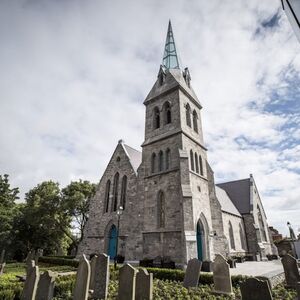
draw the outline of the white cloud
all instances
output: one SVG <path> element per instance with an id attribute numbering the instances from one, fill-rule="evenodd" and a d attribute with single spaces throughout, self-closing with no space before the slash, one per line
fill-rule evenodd
<path id="1" fill-rule="evenodd" d="M 280 2 L 269 1 L 188 1 L 179 0 L 171 1 L 24 1 L 4 1 L 0 2 L 0 34 L 1 38 L 0 57 L 0 117 L 1 121 L 0 140 L 0 170 L 10 174 L 14 184 L 20 186 L 23 193 L 42 180 L 53 179 L 65 185 L 72 179 L 84 178 L 97 182 L 103 171 L 118 140 L 123 137 L 127 143 L 137 148 L 143 142 L 144 112 L 143 101 L 155 80 L 161 59 L 168 18 L 172 19 L 176 44 L 184 66 L 190 66 L 192 83 L 204 108 L 202 113 L 205 140 L 209 149 L 208 155 L 218 180 L 227 180 L 245 177 L 253 173 L 265 204 L 270 223 L 282 230 L 286 219 L 297 225 L 300 209 L 295 200 L 299 184 L 298 149 L 288 149 L 287 134 L 299 140 L 299 130 L 283 129 L 287 122 L 297 120 L 298 116 L 264 111 L 264 105 L 269 102 L 275 89 L 283 100 L 289 88 L 287 81 L 292 74 L 299 74 L 300 66 L 299 45 L 280 6 Z M 277 27 L 264 29 L 261 24 L 264 20 L 269 20 L 278 10 L 280 17 Z M 294 211 L 284 211 L 283 207 L 294 207 Z M 261 32 L 255 35 L 258 28 Z"/>

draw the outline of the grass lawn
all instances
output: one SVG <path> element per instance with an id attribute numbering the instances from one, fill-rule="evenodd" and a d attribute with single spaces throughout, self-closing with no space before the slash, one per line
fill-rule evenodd
<path id="1" fill-rule="evenodd" d="M 212 284 L 200 284 L 199 288 L 185 289 L 180 281 L 154 279 L 153 296 L 154 300 L 188 299 L 192 300 L 197 299 L 220 299 L 232 299 L 231 297 L 225 296 L 217 296 L 212 294 L 213 286 Z M 24 284 L 16 278 L 16 275 L 25 275 L 25 263 L 13 263 L 6 266 L 4 274 L 0 278 L 0 300 L 17 300 L 21 293 Z M 75 280 L 75 275 L 69 275 L 56 278 L 55 299 L 66 300 L 72 299 L 72 292 Z M 286 290 L 283 285 L 279 285 L 273 291 L 273 300 L 293 300 L 296 296 L 296 292 L 293 290 Z M 109 287 L 109 300 L 116 299 L 118 292 L 118 271 L 112 271 Z M 70 266 L 60 265 L 52 265 L 41 263 L 39 265 L 41 272 L 48 270 L 59 272 L 63 272 L 76 271 L 76 268 Z M 240 291 L 238 285 L 234 286 L 235 299 L 241 299 Z"/>

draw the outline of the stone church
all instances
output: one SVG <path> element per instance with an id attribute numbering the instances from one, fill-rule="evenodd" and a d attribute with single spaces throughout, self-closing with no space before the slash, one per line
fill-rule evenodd
<path id="1" fill-rule="evenodd" d="M 85 227 L 83 239 L 79 246 L 78 254 L 108 253 L 112 259 L 117 253 L 125 257 L 126 262 L 137 262 L 143 259 L 152 259 L 158 256 L 171 258 L 178 265 L 185 265 L 189 259 L 196 257 L 202 260 L 213 260 L 215 255 L 219 253 L 225 256 L 252 254 L 266 260 L 266 254 L 273 254 L 274 246 L 269 231 L 266 216 L 261 199 L 252 175 L 245 179 L 215 184 L 213 172 L 207 160 L 207 149 L 204 143 L 201 116 L 202 107 L 191 85 L 191 78 L 188 68 L 181 70 L 177 54 L 171 24 L 169 23 L 162 65 L 160 67 L 157 79 L 144 102 L 146 108 L 145 123 L 145 136 L 141 152 L 119 141 L 99 183 L 96 193 L 90 204 L 89 219 Z"/>

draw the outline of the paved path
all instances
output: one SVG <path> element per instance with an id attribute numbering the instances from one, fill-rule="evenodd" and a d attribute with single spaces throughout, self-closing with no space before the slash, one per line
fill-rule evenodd
<path id="1" fill-rule="evenodd" d="M 236 268 L 230 269 L 230 273 L 233 275 L 238 275 L 259 276 L 266 276 L 272 274 L 279 274 L 283 272 L 284 272 L 281 260 L 274 260 L 272 261 L 261 262 L 251 261 L 247 261 L 243 263 L 238 263 L 236 264 Z"/>

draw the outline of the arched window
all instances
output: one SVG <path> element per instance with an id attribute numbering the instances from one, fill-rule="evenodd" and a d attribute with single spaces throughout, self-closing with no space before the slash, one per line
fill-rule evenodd
<path id="1" fill-rule="evenodd" d="M 231 223 L 229 220 L 229 234 L 230 244 L 230 248 L 233 250 L 235 250 L 235 243 L 234 239 L 233 228 Z"/>
<path id="2" fill-rule="evenodd" d="M 118 193 L 119 177 L 119 173 L 116 173 L 114 177 L 114 181 L 113 194 L 113 211 L 116 211 L 117 210 L 118 200 Z"/>
<path id="3" fill-rule="evenodd" d="M 155 173 L 156 169 L 156 155 L 154 152 L 151 157 L 151 172 L 154 173 Z"/>
<path id="4" fill-rule="evenodd" d="M 191 110 L 189 104 L 186 104 L 186 122 L 189 127 L 191 127 Z"/>
<path id="5" fill-rule="evenodd" d="M 203 176 L 204 172 L 203 174 L 203 163 L 201 155 L 199 155 L 199 160 L 200 174 L 201 175 Z"/>
<path id="6" fill-rule="evenodd" d="M 262 241 L 266 241 L 267 239 L 264 223 L 263 219 L 259 205 L 257 205 L 258 214 L 258 218 L 259 226 L 261 234 Z"/>
<path id="7" fill-rule="evenodd" d="M 193 152 L 194 151 L 190 150 L 190 156 L 191 170 L 194 171 L 194 159 Z"/>
<path id="8" fill-rule="evenodd" d="M 158 194 L 158 206 L 157 204 L 158 210 L 158 228 L 164 228 L 165 226 L 165 197 L 163 192 L 161 190 Z"/>
<path id="9" fill-rule="evenodd" d="M 109 206 L 110 191 L 110 187 L 111 183 L 109 179 L 106 184 L 105 195 L 105 206 L 104 210 L 105 208 L 104 212 L 108 212 Z"/>
<path id="10" fill-rule="evenodd" d="M 198 156 L 196 152 L 195 153 L 194 157 L 195 155 L 195 167 L 196 173 L 199 173 L 199 169 Z"/>
<path id="11" fill-rule="evenodd" d="M 193 123 L 194 131 L 198 133 L 198 116 L 196 110 L 194 110 L 193 113 Z"/>
<path id="12" fill-rule="evenodd" d="M 246 245 L 244 232 L 242 226 L 240 222 L 239 227 L 239 232 L 240 236 L 241 246 L 242 249 L 246 250 Z"/>
<path id="13" fill-rule="evenodd" d="M 156 129 L 160 127 L 160 113 L 158 107 L 155 107 L 153 111 L 154 118 L 153 122 L 154 120 L 153 125 L 154 129 Z"/>
<path id="14" fill-rule="evenodd" d="M 170 151 L 169 147 L 166 151 L 165 156 L 166 154 L 165 165 L 165 169 L 168 170 L 169 170 L 170 166 Z"/>
<path id="15" fill-rule="evenodd" d="M 126 201 L 127 184 L 127 177 L 125 174 L 122 179 L 121 194 L 121 201 L 120 203 L 123 208 L 123 210 L 125 209 Z"/>
<path id="16" fill-rule="evenodd" d="M 159 170 L 160 172 L 163 171 L 163 151 L 160 151 L 159 154 Z"/>
<path id="17" fill-rule="evenodd" d="M 171 107 L 169 102 L 165 102 L 163 106 L 164 118 L 164 124 L 168 124 L 171 123 L 172 119 L 171 121 Z"/>

